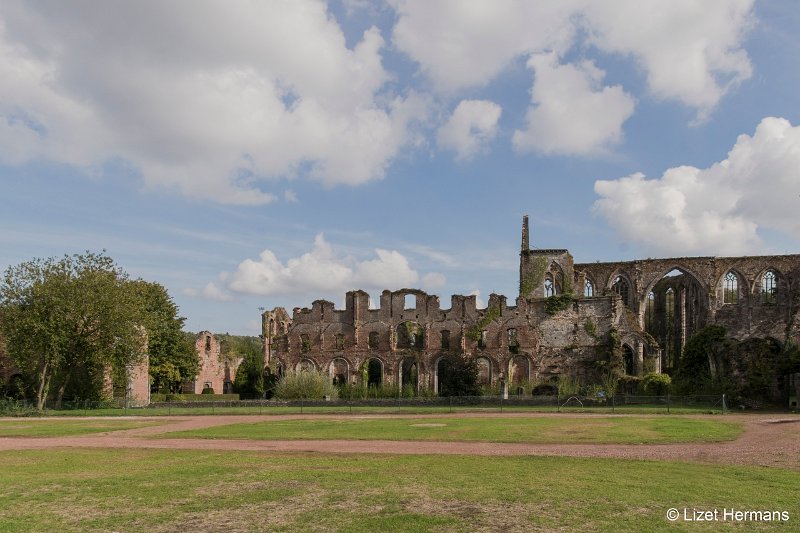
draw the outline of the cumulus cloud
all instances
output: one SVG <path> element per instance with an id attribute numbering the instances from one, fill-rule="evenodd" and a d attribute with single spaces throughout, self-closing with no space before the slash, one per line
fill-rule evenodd
<path id="1" fill-rule="evenodd" d="M 494 138 L 497 132 L 497 124 L 502 111 L 501 107 L 494 102 L 483 100 L 462 100 L 444 125 L 439 128 L 437 138 L 439 146 L 455 151 L 458 160 L 468 160 L 478 153 L 486 144 Z"/>
<path id="2" fill-rule="evenodd" d="M 768 117 L 763 119 L 752 136 L 741 134 L 725 159 L 704 169 L 688 166 L 670 168 L 660 178 L 648 180 L 640 173 L 614 180 L 595 182 L 595 191 L 601 198 L 594 203 L 594 211 L 604 217 L 623 239 L 645 244 L 658 253 L 670 254 L 713 253 L 734 255 L 760 252 L 763 244 L 757 230 L 768 227 L 800 240 L 800 219 L 796 216 L 800 194 L 800 128 L 781 118 Z"/>
<path id="3" fill-rule="evenodd" d="M 559 65 L 557 57 L 553 54 L 533 55 L 528 61 L 527 66 L 535 71 L 535 81 L 531 92 L 533 105 L 527 112 L 527 129 L 514 131 L 513 142 L 515 149 L 522 152 L 533 150 L 548 154 L 576 154 L 583 155 L 601 152 L 610 145 L 619 143 L 622 137 L 622 123 L 632 115 L 634 108 L 634 99 L 619 86 L 600 87 L 605 74 L 590 61 L 584 61 L 578 64 Z"/>
<path id="4" fill-rule="evenodd" d="M 375 249 L 375 259 L 358 260 L 352 257 L 337 255 L 321 233 L 315 237 L 314 248 L 298 257 L 289 259 L 284 265 L 271 250 L 264 250 L 257 260 L 249 259 L 242 261 L 234 272 L 225 274 L 221 277 L 229 290 L 242 293 L 262 295 L 288 295 L 307 294 L 317 298 L 320 294 L 337 295 L 356 288 L 375 289 L 395 289 L 412 286 L 421 278 L 408 261 L 400 252 L 380 249 Z"/>
<path id="5" fill-rule="evenodd" d="M 431 289 L 443 286 L 446 284 L 447 280 L 445 275 L 440 273 L 435 272 L 431 272 L 422 277 L 422 285 L 427 289 Z"/>
<path id="6" fill-rule="evenodd" d="M 263 204 L 277 199 L 264 189 L 272 178 L 303 175 L 328 185 L 364 183 L 381 177 L 400 149 L 414 138 L 410 124 L 426 115 L 426 99 L 415 94 L 395 95 L 385 88 L 390 76 L 383 68 L 380 53 L 385 41 L 376 27 L 369 28 L 355 45 L 348 48 L 342 31 L 321 0 L 299 0 L 282 4 L 235 1 L 220 3 L 210 1 L 112 4 L 83 1 L 68 4 L 8 1 L 0 15 L 0 161 L 13 164 L 44 158 L 89 169 L 100 166 L 110 159 L 121 158 L 139 172 L 147 185 L 173 187 L 188 195 L 230 203 Z"/>
<path id="7" fill-rule="evenodd" d="M 230 301 L 234 299 L 233 295 L 220 288 L 212 282 L 210 282 L 201 290 L 191 287 L 183 288 L 182 293 L 187 296 L 194 297 L 201 297 L 207 299 L 219 301 Z"/>
<path id="8" fill-rule="evenodd" d="M 415 60 L 440 91 L 449 92 L 487 84 L 518 58 L 551 51 L 561 58 L 576 45 L 591 45 L 605 52 L 633 58 L 645 74 L 650 92 L 658 98 L 676 100 L 697 109 L 701 119 L 713 108 L 728 88 L 750 77 L 752 68 L 742 45 L 746 32 L 753 23 L 753 0 L 713 1 L 677 0 L 666 2 L 659 0 L 610 0 L 602 2 L 587 0 L 566 0 L 555 2 L 456 0 L 433 2 L 425 0 L 391 0 L 398 17 L 393 33 L 394 44 Z"/>

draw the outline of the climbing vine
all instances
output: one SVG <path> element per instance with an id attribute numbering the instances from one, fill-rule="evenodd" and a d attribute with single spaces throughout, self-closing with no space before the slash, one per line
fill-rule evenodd
<path id="1" fill-rule="evenodd" d="M 500 309 L 496 306 L 491 306 L 486 311 L 483 317 L 473 326 L 466 331 L 466 336 L 472 340 L 479 341 L 481 337 L 481 333 L 486 327 L 489 324 L 500 317 Z"/>
<path id="2" fill-rule="evenodd" d="M 573 295 L 570 293 L 565 293 L 563 294 L 549 297 L 545 300 L 544 311 L 550 315 L 553 315 L 568 308 L 573 303 L 574 299 Z"/>
<path id="3" fill-rule="evenodd" d="M 544 278 L 548 265 L 548 259 L 544 256 L 534 256 L 530 258 L 530 268 L 528 272 L 522 274 L 520 282 L 520 295 L 524 297 L 529 297 L 536 287 L 540 284 L 544 282 Z"/>

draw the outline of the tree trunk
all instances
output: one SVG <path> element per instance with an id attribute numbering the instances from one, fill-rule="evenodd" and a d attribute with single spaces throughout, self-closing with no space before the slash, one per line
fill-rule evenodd
<path id="1" fill-rule="evenodd" d="M 68 371 L 63 381 L 58 390 L 56 401 L 56 409 L 61 409 L 62 405 L 63 396 L 66 388 L 70 380 L 72 373 L 71 371 Z"/>
<path id="2" fill-rule="evenodd" d="M 37 410 L 42 412 L 49 387 L 50 376 L 48 371 L 49 369 L 49 365 L 46 361 L 43 365 L 39 375 L 39 384 L 37 392 Z"/>

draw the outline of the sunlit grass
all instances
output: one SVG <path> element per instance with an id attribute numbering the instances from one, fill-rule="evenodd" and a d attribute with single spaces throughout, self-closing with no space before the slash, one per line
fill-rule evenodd
<path id="1" fill-rule="evenodd" d="M 504 418 L 500 417 L 460 418 L 355 418 L 339 419 L 289 420 L 278 418 L 264 422 L 234 424 L 165 434 L 164 437 L 189 437 L 243 439 L 316 439 L 474 441 L 546 443 L 654 443 L 722 441 L 735 439 L 742 430 L 740 423 L 706 418 L 672 417 L 616 417 L 589 416 L 585 417 L 526 417 Z"/>

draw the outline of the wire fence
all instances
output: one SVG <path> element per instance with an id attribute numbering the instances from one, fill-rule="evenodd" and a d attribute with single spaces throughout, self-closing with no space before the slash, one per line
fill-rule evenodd
<path id="1" fill-rule="evenodd" d="M 519 411 L 568 413 L 581 412 L 612 413 L 656 413 L 675 414 L 698 413 L 725 413 L 729 410 L 725 395 L 648 396 L 619 394 L 611 397 L 565 396 L 479 396 L 349 399 L 248 400 L 182 401 L 157 402 L 144 406 L 133 406 L 123 398 L 107 401 L 74 400 L 46 403 L 43 410 L 38 411 L 35 400 L 7 400 L 0 402 L 0 416 L 156 416 L 213 414 L 317 414 L 398 413 L 512 412 Z"/>

